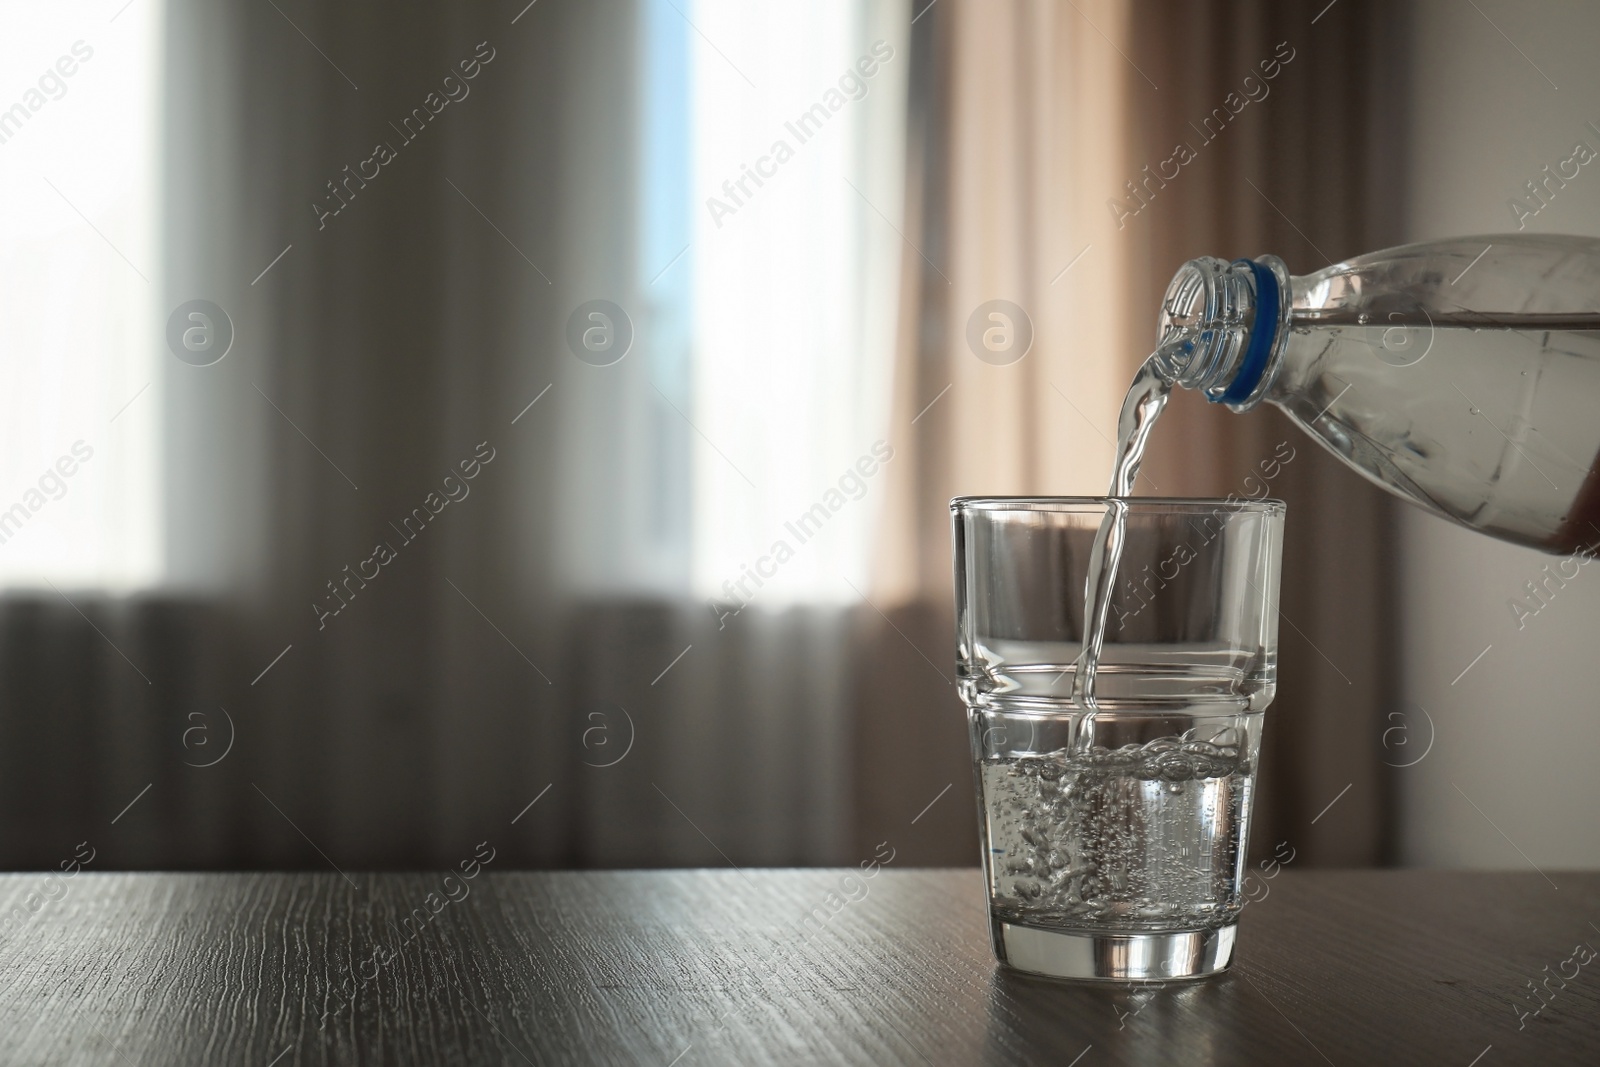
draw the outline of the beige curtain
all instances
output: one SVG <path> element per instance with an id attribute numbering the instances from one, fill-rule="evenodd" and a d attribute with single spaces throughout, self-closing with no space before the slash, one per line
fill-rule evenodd
<path id="1" fill-rule="evenodd" d="M 951 627 L 948 498 L 961 493 L 1102 493 L 1108 477 L 1116 406 L 1134 367 L 1152 343 L 1156 308 L 1172 271 L 1191 256 L 1280 254 L 1297 274 L 1392 241 L 1398 210 L 1385 147 L 1390 120 L 1401 112 L 1402 31 L 1394 12 L 1375 2 L 1269 4 L 1234 0 L 941 1 L 916 23 L 905 298 L 894 416 L 899 453 L 883 542 L 879 589 L 901 634 L 948 672 Z M 1263 849 L 1287 838 L 1307 865 L 1368 865 L 1385 861 L 1391 846 L 1390 790 L 1379 741 L 1394 701 L 1393 526 L 1390 503 L 1271 410 L 1237 417 L 1187 394 L 1176 398 L 1154 439 L 1140 492 L 1176 496 L 1257 492 L 1263 462 L 1285 441 L 1295 456 L 1269 484 L 1288 503 L 1278 699 L 1268 714 L 1254 844 Z M 883 738 L 914 734 L 923 748 L 913 790 L 952 781 L 962 801 L 944 811 L 952 841 L 972 812 L 965 748 L 953 688 L 926 677 L 925 705 L 866 716 Z M 1012 364 L 985 362 L 967 344 L 973 309 L 995 298 L 1023 307 L 1035 331 L 1031 352 Z M 1170 157 L 1180 141 L 1196 152 L 1174 180 L 1148 186 L 1148 205 L 1138 210 L 1126 184 Z M 893 805 L 870 768 L 877 745 L 862 747 L 863 817 Z M 1204 127 L 1214 105 L 1229 118 Z"/>
<path id="2" fill-rule="evenodd" d="M 880 614 L 867 612 L 859 709 L 857 821 L 861 842 L 905 841 L 913 862 L 972 864 L 977 853 L 964 717 L 953 686 L 948 499 L 961 494 L 1102 493 L 1110 470 L 1116 411 L 1133 366 L 1127 303 L 1128 244 L 1117 237 L 1098 200 L 1121 181 L 1128 85 L 1118 43 L 1128 38 L 1129 6 L 1116 0 L 974 2 L 941 0 L 913 22 L 904 267 L 892 434 L 896 450 L 871 594 Z M 947 785 L 949 791 L 911 826 L 908 822 Z"/>
<path id="3" fill-rule="evenodd" d="M 893 427 L 895 440 L 910 443 L 891 490 L 884 545 L 876 570 L 878 589 L 894 604 L 950 587 L 946 502 L 955 494 L 1103 493 L 1110 466 L 1116 410 L 1133 364 L 1127 312 L 1128 243 L 1117 236 L 1098 201 L 1121 181 L 1127 64 L 1104 36 L 1127 38 L 1127 4 L 1118 0 L 959 2 L 929 10 L 926 40 L 939 99 L 917 102 L 940 113 L 913 116 L 916 125 L 944 123 L 944 130 L 919 130 L 925 155 L 911 166 L 918 235 L 909 237 Z M 981 331 L 1006 326 L 988 317 L 985 305 L 999 299 L 1018 306 L 1012 345 L 1033 333 L 1027 354 L 986 349 Z M 967 334 L 976 316 L 989 362 L 976 353 Z"/>

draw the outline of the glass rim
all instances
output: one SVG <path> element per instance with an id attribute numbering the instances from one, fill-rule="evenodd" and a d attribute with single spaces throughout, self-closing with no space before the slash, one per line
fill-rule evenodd
<path id="1" fill-rule="evenodd" d="M 1064 513 L 1094 509 L 1102 512 L 1112 500 L 1122 500 L 1128 507 L 1129 514 L 1157 514 L 1214 513 L 1220 510 L 1246 514 L 1285 515 L 1287 503 L 1277 498 L 1248 499 L 1226 498 L 1131 497 L 1118 498 L 1102 496 L 957 496 L 950 501 L 950 511 L 955 515 L 972 512 L 995 513 Z"/>

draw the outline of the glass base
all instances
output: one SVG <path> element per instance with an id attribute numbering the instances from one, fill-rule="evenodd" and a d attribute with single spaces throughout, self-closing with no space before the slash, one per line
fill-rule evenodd
<path id="1" fill-rule="evenodd" d="M 1197 978 L 1219 973 L 1231 965 L 1237 926 L 1191 931 L 1138 933 L 1128 932 L 1083 932 L 1045 929 L 1006 922 L 990 915 L 995 953 L 1002 964 L 1026 973 L 1064 979 L 1156 982 Z"/>

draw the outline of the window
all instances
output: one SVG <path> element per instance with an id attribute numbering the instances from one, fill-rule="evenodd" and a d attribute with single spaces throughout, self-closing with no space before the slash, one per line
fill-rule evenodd
<path id="1" fill-rule="evenodd" d="M 123 592 L 159 579 L 162 528 L 158 444 L 161 391 L 157 375 L 165 323 L 159 307 L 161 261 L 156 208 L 161 2 L 136 0 L 119 10 L 108 5 L 7 4 L 0 12 L 0 202 L 5 204 L 6 237 L 0 252 L 0 586 L 90 587 Z"/>
<path id="2" fill-rule="evenodd" d="M 691 337 L 694 428 L 693 584 L 701 595 L 774 606 L 797 602 L 848 602 L 865 585 L 873 512 L 883 492 L 900 237 L 905 54 L 904 29 L 857 0 L 821 0 L 803 5 L 748 4 L 737 0 L 704 0 L 682 8 L 696 31 L 691 39 L 692 219 Z"/>

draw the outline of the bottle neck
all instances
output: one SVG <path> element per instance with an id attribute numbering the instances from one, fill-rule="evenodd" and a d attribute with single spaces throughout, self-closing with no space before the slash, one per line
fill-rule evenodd
<path id="1" fill-rule="evenodd" d="M 1275 376 L 1288 336 L 1291 301 L 1290 279 L 1286 266 L 1276 256 L 1263 256 L 1256 260 L 1226 261 L 1206 256 L 1184 263 L 1168 286 L 1159 321 L 1161 340 L 1157 352 L 1164 373 L 1173 383 L 1202 392 L 1210 402 L 1222 403 L 1239 413 L 1258 404 Z"/>

